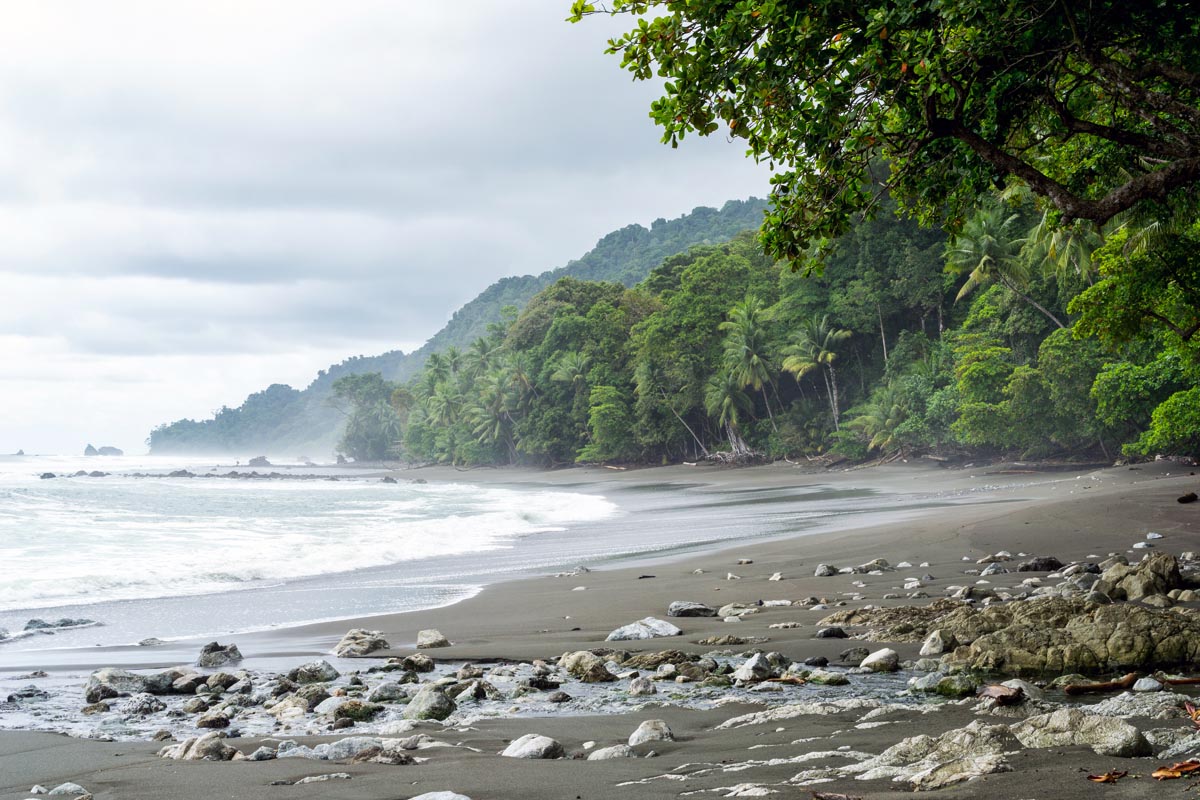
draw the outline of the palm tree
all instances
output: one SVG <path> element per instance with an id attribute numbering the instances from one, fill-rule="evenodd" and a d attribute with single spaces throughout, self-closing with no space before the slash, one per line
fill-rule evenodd
<path id="1" fill-rule="evenodd" d="M 761 393 L 773 431 L 777 431 L 766 390 L 767 385 L 773 387 L 772 372 L 766 356 L 767 344 L 764 323 L 771 318 L 762 302 L 754 296 L 747 296 L 743 301 L 735 305 L 729 313 L 728 319 L 719 325 L 718 329 L 726 332 L 723 348 L 722 363 L 729 376 L 743 388 L 748 386 Z"/>
<path id="2" fill-rule="evenodd" d="M 955 299 L 960 300 L 982 285 L 997 281 L 1039 311 L 1060 328 L 1066 327 L 1058 318 L 1021 289 L 1028 284 L 1031 272 L 1028 260 L 1022 257 L 1022 249 L 1026 240 L 1018 235 L 1019 214 L 1011 213 L 999 202 L 991 202 L 978 210 L 965 224 L 961 232 L 949 243 L 946 254 L 948 269 L 959 274 L 968 273 L 968 278 Z"/>
<path id="3" fill-rule="evenodd" d="M 480 443 L 491 445 L 502 441 L 507 449 L 510 463 L 516 460 L 516 449 L 513 434 L 514 418 L 520 399 L 511 371 L 503 368 L 497 368 L 479 376 L 475 384 L 475 394 L 472 400 L 463 407 L 463 417 Z"/>
<path id="4" fill-rule="evenodd" d="M 550 377 L 555 381 L 569 383 L 578 391 L 580 387 L 586 385 L 587 372 L 590 366 L 590 359 L 585 355 L 576 351 L 567 351 L 561 355 Z"/>
<path id="5" fill-rule="evenodd" d="M 434 423 L 443 427 L 447 427 L 455 423 L 458 419 L 463 399 L 457 388 L 446 383 L 439 383 L 427 401 L 428 416 Z"/>
<path id="6" fill-rule="evenodd" d="M 487 337 L 478 337 L 470 345 L 463 357 L 463 368 L 468 377 L 474 378 L 490 369 L 494 366 L 499 354 L 499 343 Z"/>
<path id="7" fill-rule="evenodd" d="M 899 393 L 893 385 L 890 383 L 877 390 L 863 410 L 862 414 L 849 421 L 846 426 L 863 434 L 868 440 L 868 450 L 879 450 L 885 453 L 896 445 L 896 434 L 899 427 L 904 421 L 907 415 Z"/>
<path id="8" fill-rule="evenodd" d="M 727 370 L 721 370 L 709 379 L 706 390 L 705 403 L 707 414 L 717 419 L 718 425 L 724 428 L 732 450 L 735 455 L 744 455 L 751 451 L 740 435 L 739 428 L 742 415 L 750 412 L 751 404 L 749 397 L 743 392 L 743 385 Z"/>
<path id="9" fill-rule="evenodd" d="M 834 346 L 852 336 L 852 331 L 830 327 L 828 314 L 819 317 L 814 315 L 802 325 L 796 340 L 784 350 L 783 370 L 793 374 L 797 380 L 814 370 L 821 370 L 825 382 L 835 429 L 840 430 L 840 403 L 834 362 L 837 356 Z"/>

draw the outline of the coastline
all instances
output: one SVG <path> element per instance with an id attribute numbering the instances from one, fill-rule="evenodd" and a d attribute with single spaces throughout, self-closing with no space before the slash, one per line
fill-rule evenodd
<path id="1" fill-rule="evenodd" d="M 909 573 L 929 573 L 928 593 L 943 597 L 947 586 L 976 580 L 961 574 L 979 558 L 1001 548 L 1073 560 L 1117 551 L 1137 557 L 1132 545 L 1157 531 L 1162 551 L 1200 550 L 1200 513 L 1174 499 L 1200 482 L 1177 464 L 1149 464 L 1079 473 L 999 474 L 903 465 L 864 473 L 803 474 L 803 480 L 841 485 L 866 482 L 954 503 L 881 519 L 834 518 L 830 530 L 726 543 L 696 552 L 612 565 L 570 577 L 532 576 L 492 584 L 472 598 L 441 608 L 279 629 L 235 639 L 248 658 L 298 664 L 306 653 L 327 652 L 348 629 L 360 625 L 381 631 L 393 647 L 352 664 L 364 670 L 388 656 L 410 654 L 418 630 L 437 627 L 454 645 L 425 652 L 444 663 L 555 660 L 564 652 L 602 647 L 609 630 L 645 616 L 664 617 L 668 602 L 687 599 L 712 604 L 815 596 L 852 608 L 912 604 L 902 596 L 884 601 Z M 728 719 L 785 701 L 764 695 L 762 700 L 689 709 L 653 701 L 640 710 L 597 715 L 568 705 L 552 713 L 476 719 L 452 728 L 422 727 L 420 731 L 455 744 L 453 749 L 421 751 L 430 761 L 411 767 L 337 764 L 293 759 L 256 763 L 173 762 L 155 757 L 160 743 L 104 742 L 25 732 L 0 732 L 0 798 L 23 797 L 32 783 L 79 782 L 100 798 L 262 798 L 270 781 L 345 771 L 352 779 L 283 788 L 287 797 L 395 798 L 451 789 L 475 798 L 621 796 L 655 798 L 726 788 L 710 796 L 732 796 L 728 788 L 745 783 L 777 783 L 786 797 L 788 781 L 808 766 L 837 762 L 837 758 L 812 756 L 839 747 L 876 754 L 918 730 L 937 734 L 975 720 L 973 708 L 948 704 L 935 713 L 896 708 L 869 725 L 850 711 L 750 727 L 719 728 Z M 760 646 L 798 660 L 820 656 L 834 660 L 853 641 L 814 638 L 816 622 L 830 612 L 792 606 L 765 608 L 732 624 L 715 617 L 677 620 L 684 636 L 622 644 L 634 652 L 675 648 L 697 654 L 713 650 L 698 639 L 723 634 L 770 639 Z M 1098 772 L 1130 762 L 1099 757 L 1086 747 L 1022 750 L 1015 772 L 991 775 L 937 792 L 942 797 L 1042 797 L 1047 780 L 1054 781 L 1056 798 L 1095 796 L 1079 770 Z M 754 503 L 755 492 L 787 488 L 797 474 L 769 467 L 702 474 L 687 468 L 616 473 L 611 481 L 568 471 L 535 478 L 579 490 L 582 485 L 698 484 L 744 495 L 711 511 L 721 519 L 745 518 L 755 525 L 774 512 L 771 503 Z M 558 738 L 573 753 L 586 741 L 621 741 L 645 718 L 665 719 L 675 732 L 675 741 L 656 743 L 657 759 L 531 762 L 494 756 L 511 740 L 530 731 Z M 818 562 L 843 567 L 878 559 L 930 566 L 874 575 L 813 576 Z M 895 796 L 890 780 L 845 780 L 815 788 L 867 798 Z M 1146 779 L 1104 787 L 1107 797 L 1150 797 L 1156 788 Z M 916 658 L 918 644 L 872 640 L 871 647 L 891 646 L 905 659 Z M 510 482 L 522 477 L 490 471 L 471 480 Z M 248 753 L 260 739 L 232 740 Z M 320 738 L 296 737 L 307 743 L 341 738 L 333 733 Z M 1136 760 L 1133 767 L 1148 774 L 1150 761 Z M 796 628 L 771 628 L 773 624 L 795 621 Z"/>

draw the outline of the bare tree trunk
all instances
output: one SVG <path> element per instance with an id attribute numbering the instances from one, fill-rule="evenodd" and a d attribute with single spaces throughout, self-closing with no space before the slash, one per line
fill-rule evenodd
<path id="1" fill-rule="evenodd" d="M 836 378 L 836 372 L 831 363 L 827 365 L 829 369 L 831 388 L 832 388 L 831 397 L 831 402 L 835 427 L 835 431 L 840 430 L 840 415 L 838 389 Z"/>
<path id="2" fill-rule="evenodd" d="M 660 385 L 660 391 L 665 403 L 672 413 L 688 432 L 704 454 L 707 459 L 709 452 L 693 430 L 676 411 L 673 406 L 669 401 L 665 392 Z"/>
<path id="3" fill-rule="evenodd" d="M 772 428 L 774 432 L 778 433 L 778 430 L 776 426 L 770 406 L 769 398 L 768 398 L 765 385 L 761 392 L 764 399 L 764 403 L 766 407 L 768 417 Z"/>
<path id="4" fill-rule="evenodd" d="M 1015 285 L 1006 278 L 1001 275 L 1001 282 L 1015 294 L 1029 304 L 1038 310 L 1056 325 L 1060 330 L 1066 326 L 1054 315 L 1040 304 L 1027 295 L 1018 290 Z"/>
<path id="5" fill-rule="evenodd" d="M 883 320 L 881 307 L 877 302 L 877 312 L 880 329 L 881 339 L 883 350 L 883 355 L 885 363 L 885 367 L 888 364 L 889 358 L 886 336 Z"/>

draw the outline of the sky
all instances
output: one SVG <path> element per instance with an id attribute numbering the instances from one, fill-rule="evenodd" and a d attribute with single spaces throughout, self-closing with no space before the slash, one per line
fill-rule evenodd
<path id="1" fill-rule="evenodd" d="M 745 157 L 745 145 L 718 135 L 668 148 L 647 116 L 657 86 L 634 82 L 604 50 L 606 39 L 630 22 L 593 17 L 575 26 L 565 22 L 569 0 L 325 1 L 304 0 L 39 2 L 7 6 L 0 32 L 0 452 L 79 453 L 88 442 L 141 453 L 151 427 L 185 417 L 202 418 L 274 382 L 305 386 L 318 370 L 349 356 L 415 348 L 444 325 L 454 310 L 501 276 L 544 272 L 581 255 L 610 230 L 768 192 L 768 172 Z"/>

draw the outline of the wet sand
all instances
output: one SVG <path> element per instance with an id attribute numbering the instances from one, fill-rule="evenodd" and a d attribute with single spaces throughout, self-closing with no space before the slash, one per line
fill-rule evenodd
<path id="1" fill-rule="evenodd" d="M 880 598 L 900 591 L 904 576 L 932 574 L 926 590 L 935 599 L 949 586 L 975 582 L 961 572 L 979 558 L 1000 549 L 1073 559 L 1127 552 L 1150 531 L 1162 534 L 1162 551 L 1200 550 L 1200 504 L 1182 506 L 1174 498 L 1200 484 L 1189 468 L 1165 464 L 1043 473 L 1019 468 L 947 470 L 925 464 L 901 465 L 864 472 L 810 475 L 779 466 L 745 470 L 675 468 L 624 472 L 571 470 L 553 473 L 470 472 L 469 481 L 532 482 L 594 491 L 687 484 L 687 492 L 721 491 L 735 500 L 707 508 L 742 525 L 771 508 L 753 501 L 754 491 L 818 482 L 849 487 L 875 486 L 915 495 L 932 495 L 954 504 L 864 519 L 817 534 L 755 541 L 696 554 L 561 577 L 542 576 L 492 585 L 472 599 L 445 608 L 259 633 L 236 639 L 248 661 L 328 652 L 346 630 L 357 626 L 381 630 L 394 647 L 380 656 L 411 654 L 417 631 L 436 627 L 454 642 L 452 647 L 426 651 L 440 661 L 555 658 L 564 652 L 599 647 L 612 629 L 645 616 L 663 617 L 671 600 L 694 600 L 715 606 L 732 602 L 819 597 L 834 602 L 862 595 L 846 607 L 913 603 Z M 906 736 L 960 728 L 975 718 L 968 708 L 943 707 L 933 714 L 899 710 L 884 716 L 880 727 L 857 727 L 862 712 L 792 719 L 781 723 L 718 730 L 721 721 L 765 707 L 737 704 L 700 712 L 661 706 L 634 714 L 484 720 L 465 729 L 421 728 L 439 739 L 474 747 L 421 751 L 428 763 L 403 768 L 287 759 L 260 763 L 173 762 L 156 758 L 160 743 L 105 743 L 40 733 L 0 732 L 0 799 L 24 797 L 31 785 L 76 781 L 101 798 L 409 798 L 428 791 L 454 790 L 475 798 L 539 798 L 732 796 L 730 786 L 786 782 L 804 768 L 829 763 L 832 756 L 807 763 L 805 754 L 844 747 L 877 754 Z M 1048 798 L 1161 796 L 1162 787 L 1145 777 L 1098 788 L 1083 775 L 1119 767 L 1147 776 L 1155 760 L 1102 758 L 1085 748 L 1022 751 L 1011 758 L 1016 771 L 983 778 L 937 792 L 944 797 Z M 770 638 L 762 647 L 798 660 L 819 655 L 834 659 L 848 642 L 813 638 L 816 621 L 830 613 L 793 606 L 765 609 L 735 624 L 706 618 L 675 620 L 684 636 L 620 645 L 628 650 L 712 650 L 695 640 L 721 634 Z M 495 757 L 507 742 L 529 732 L 552 736 L 575 754 L 590 740 L 602 746 L 623 741 L 642 719 L 667 719 L 678 741 L 656 743 L 657 759 L 529 761 Z M 930 565 L 873 575 L 812 576 L 819 562 L 844 567 L 878 559 Z M 906 789 L 886 781 L 846 780 L 811 788 L 863 797 L 891 796 Z M 353 778 L 299 786 L 270 786 L 270 781 L 336 772 L 348 772 Z M 455 471 L 420 471 L 425 480 L 465 479 Z M 808 797 L 801 785 L 780 785 L 779 796 Z M 904 659 L 917 656 L 914 644 L 892 644 Z M 778 622 L 799 622 L 795 629 L 771 629 Z M 254 742 L 230 740 L 246 753 Z M 148 652 L 145 667 L 158 664 Z"/>

